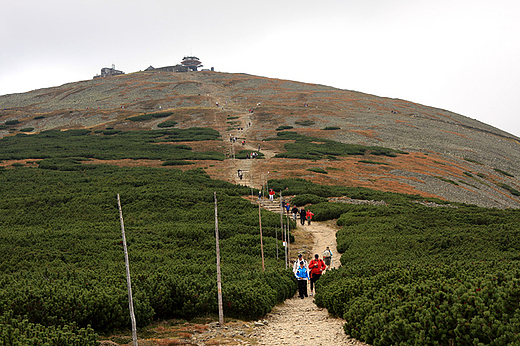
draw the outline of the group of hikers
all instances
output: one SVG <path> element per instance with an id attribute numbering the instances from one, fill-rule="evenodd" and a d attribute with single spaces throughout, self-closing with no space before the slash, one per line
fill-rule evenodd
<path id="1" fill-rule="evenodd" d="M 301 225 L 305 225 L 305 221 L 307 221 L 309 226 L 311 223 L 312 217 L 314 216 L 314 212 L 313 214 L 310 210 L 305 210 L 305 208 L 297 209 L 299 208 L 295 205 L 294 205 L 291 210 L 293 217 L 294 221 L 296 222 L 299 215 Z M 287 210 L 289 209 L 288 207 Z"/>
<path id="2" fill-rule="evenodd" d="M 307 288 L 307 282 L 310 282 L 310 297 L 315 293 L 315 287 L 316 283 L 324 272 L 328 269 L 330 269 L 332 264 L 332 252 L 328 246 L 323 253 L 323 259 L 320 259 L 318 254 L 315 254 L 314 258 L 309 263 L 304 259 L 302 254 L 298 254 L 298 259 L 294 262 L 293 271 L 298 282 L 298 296 L 302 299 L 309 296 Z"/>

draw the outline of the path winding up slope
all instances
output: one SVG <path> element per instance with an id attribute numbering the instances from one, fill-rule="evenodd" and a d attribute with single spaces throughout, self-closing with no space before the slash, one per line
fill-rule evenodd
<path id="1" fill-rule="evenodd" d="M 268 324 L 263 327 L 256 328 L 255 333 L 259 345 L 296 345 L 307 346 L 330 345 L 367 345 L 345 335 L 342 327 L 345 321 L 339 318 L 334 318 L 329 315 L 326 309 L 319 308 L 314 304 L 312 296 L 301 300 L 296 296 L 274 308 L 267 318 Z M 336 230 L 325 223 L 314 223 L 304 226 L 304 231 L 312 234 L 314 241 L 311 253 L 321 254 L 327 245 L 337 255 L 333 257 L 335 267 L 340 266 L 339 257 L 336 248 L 335 234 Z"/>

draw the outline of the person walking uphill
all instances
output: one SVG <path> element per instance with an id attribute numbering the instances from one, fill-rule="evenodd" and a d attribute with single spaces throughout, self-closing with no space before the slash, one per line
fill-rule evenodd
<path id="1" fill-rule="evenodd" d="M 313 214 L 310 210 L 307 210 L 306 214 L 306 218 L 308 222 L 308 225 L 312 224 L 311 223 L 312 217 L 314 216 L 314 212 Z"/>
<path id="2" fill-rule="evenodd" d="M 301 225 L 305 225 L 306 216 L 306 212 L 304 208 L 303 207 L 300 211 L 300 221 Z"/>
<path id="3" fill-rule="evenodd" d="M 294 221 L 296 222 L 297 218 L 297 216 L 299 212 L 298 208 L 296 206 L 295 204 L 291 210 L 291 213 L 292 211 Z"/>
<path id="4" fill-rule="evenodd" d="M 302 254 L 300 254 L 299 253 L 298 258 L 295 262 L 293 266 L 293 271 L 296 276 L 296 274 L 299 268 L 300 264 L 300 262 L 301 262 L 305 263 L 303 264 L 307 271 L 309 269 L 308 264 L 306 260 L 304 259 L 303 258 Z"/>
<path id="5" fill-rule="evenodd" d="M 315 258 L 309 263 L 310 277 L 310 285 L 311 295 L 312 297 L 313 293 L 314 286 L 316 282 L 321 276 L 323 272 L 327 267 L 322 259 L 320 259 L 318 254 L 315 254 Z"/>
<path id="6" fill-rule="evenodd" d="M 329 268 L 330 268 L 331 263 L 332 259 L 332 253 L 329 247 L 326 247 L 326 249 L 323 253 L 323 259 L 328 269 Z"/>
<path id="7" fill-rule="evenodd" d="M 307 270 L 304 266 L 304 262 L 300 260 L 299 265 L 299 267 L 295 275 L 297 279 L 298 283 L 298 288 L 299 296 L 302 300 L 303 298 L 308 296 L 307 291 L 307 282 L 309 278 Z"/>

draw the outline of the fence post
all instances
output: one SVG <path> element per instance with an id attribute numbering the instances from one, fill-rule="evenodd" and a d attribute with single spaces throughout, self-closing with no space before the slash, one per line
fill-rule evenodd
<path id="1" fill-rule="evenodd" d="M 124 251 L 126 271 L 127 281 L 128 295 L 130 316 L 131 320 L 132 330 L 133 345 L 137 346 L 137 338 L 136 323 L 134 311 L 133 306 L 133 301 L 131 283 L 130 273 L 129 266 L 129 261 L 126 241 L 122 211 L 120 200 L 120 196 L 121 195 L 117 194 L 118 210 L 119 208 L 120 219 L 122 234 Z"/>
<path id="2" fill-rule="evenodd" d="M 221 272 L 220 261 L 219 235 L 218 230 L 218 221 L 217 202 L 216 191 L 214 192 L 215 210 L 215 225 L 216 247 L 216 254 L 217 276 L 218 302 L 219 318 L 219 325 L 222 326 L 224 325 L 223 307 L 222 296 Z"/>

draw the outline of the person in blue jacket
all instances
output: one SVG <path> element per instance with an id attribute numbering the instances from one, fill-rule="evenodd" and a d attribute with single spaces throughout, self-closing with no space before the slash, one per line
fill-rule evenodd
<path id="1" fill-rule="evenodd" d="M 298 269 L 295 274 L 296 277 L 298 281 L 298 286 L 299 296 L 302 300 L 303 298 L 308 296 L 307 291 L 307 281 L 309 280 L 309 276 L 307 268 L 304 266 L 304 262 L 300 260 L 300 264 Z"/>

